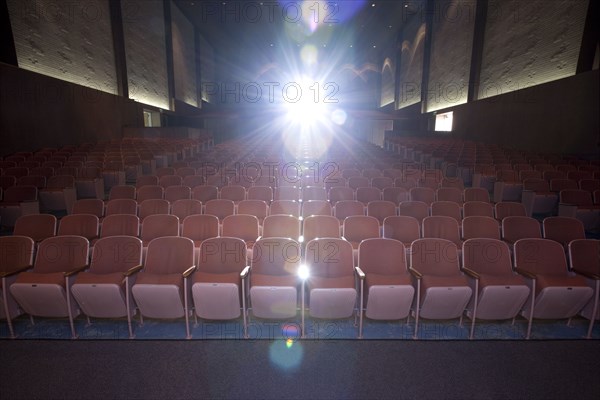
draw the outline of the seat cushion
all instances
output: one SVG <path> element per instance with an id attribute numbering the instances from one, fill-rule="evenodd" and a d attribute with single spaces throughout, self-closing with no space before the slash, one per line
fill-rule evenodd
<path id="1" fill-rule="evenodd" d="M 56 284 L 65 287 L 65 278 L 63 272 L 45 273 L 23 272 L 19 274 L 15 283 L 32 284 Z"/>
<path id="2" fill-rule="evenodd" d="M 292 275 L 285 275 L 279 276 L 273 275 L 255 274 L 251 274 L 251 286 L 289 286 L 296 287 L 298 283 L 297 277 Z"/>
<path id="3" fill-rule="evenodd" d="M 355 288 L 355 280 L 353 276 L 335 277 L 337 278 L 319 277 L 315 276 L 311 277 L 307 280 L 307 283 L 309 290 L 320 288 Z"/>
<path id="4" fill-rule="evenodd" d="M 540 293 L 544 289 L 550 287 L 588 287 L 584 278 L 580 276 L 558 275 L 552 275 L 538 274 L 536 277 L 536 295 Z"/>
<path id="5" fill-rule="evenodd" d="M 136 285 L 141 284 L 162 285 L 160 284 L 169 285 L 174 285 L 179 287 L 183 287 L 183 277 L 181 273 L 173 274 L 158 274 L 150 273 L 142 271 L 138 275 L 136 281 Z"/>
<path id="6" fill-rule="evenodd" d="M 123 273 L 119 272 L 104 274 L 98 274 L 87 272 L 80 272 L 75 280 L 75 284 L 115 284 L 121 286 L 125 283 L 125 278 Z"/>
<path id="7" fill-rule="evenodd" d="M 438 276 L 424 275 L 421 279 L 421 298 L 423 299 L 427 291 L 427 289 L 437 287 L 457 287 L 468 286 L 468 282 L 466 277 L 461 275 L 443 276 Z"/>

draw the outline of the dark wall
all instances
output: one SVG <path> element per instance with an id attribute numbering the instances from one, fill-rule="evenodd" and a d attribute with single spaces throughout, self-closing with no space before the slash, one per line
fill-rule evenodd
<path id="1" fill-rule="evenodd" d="M 589 154 L 597 157 L 600 153 L 600 132 L 598 112 L 600 108 L 598 93 L 600 93 L 600 75 L 598 69 L 555 81 L 439 111 L 454 111 L 454 135 L 469 139 L 527 150 L 543 152 Z"/>
<path id="2" fill-rule="evenodd" d="M 143 126 L 142 105 L 131 100 L 0 63 L 0 132 L 1 142 L 0 155 L 6 155 L 18 151 L 30 151 L 49 146 L 59 146 L 108 140 L 122 137 L 122 128 L 128 126 Z"/>

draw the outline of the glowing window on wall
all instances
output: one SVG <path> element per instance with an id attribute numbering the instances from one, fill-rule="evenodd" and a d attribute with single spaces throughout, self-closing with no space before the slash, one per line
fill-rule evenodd
<path id="1" fill-rule="evenodd" d="M 436 115 L 435 124 L 435 131 L 449 132 L 452 131 L 453 116 L 453 112 L 448 112 L 446 113 L 441 113 Z"/>

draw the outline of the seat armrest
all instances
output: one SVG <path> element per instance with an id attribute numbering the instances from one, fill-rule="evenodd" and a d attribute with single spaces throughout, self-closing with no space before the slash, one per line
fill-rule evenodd
<path id="1" fill-rule="evenodd" d="M 411 267 L 410 269 L 409 267 L 409 271 L 416 279 L 420 279 L 422 278 L 422 274 L 416 270 Z"/>
<path id="2" fill-rule="evenodd" d="M 534 280 L 536 279 L 536 275 L 528 271 L 524 270 L 520 268 L 515 268 L 515 271 L 521 275 Z"/>
<path id="3" fill-rule="evenodd" d="M 6 271 L 0 272 L 0 278 L 3 278 L 11 276 L 27 270 L 32 268 L 34 266 L 30 265 L 26 265 L 28 266 L 24 266 L 11 271 Z"/>
<path id="4" fill-rule="evenodd" d="M 186 278 L 190 276 L 196 269 L 196 267 L 197 266 L 193 265 L 186 270 L 182 274 L 184 278 Z"/>
<path id="5" fill-rule="evenodd" d="M 359 279 L 364 280 L 365 278 L 365 274 L 359 266 L 358 266 L 354 268 L 356 269 L 355 270 L 359 278 Z"/>
<path id="6" fill-rule="evenodd" d="M 474 271 L 468 268 L 462 268 L 462 270 L 465 274 L 474 279 L 478 280 L 480 279 L 480 275 Z"/>
<path id="7" fill-rule="evenodd" d="M 124 276 L 127 277 L 128 277 L 139 271 L 143 268 L 143 265 L 138 265 L 131 268 L 125 272 L 124 271 Z"/>
<path id="8" fill-rule="evenodd" d="M 246 266 L 241 272 L 240 274 L 240 278 L 243 279 L 247 277 L 249 273 L 251 268 L 250 266 Z"/>
<path id="9" fill-rule="evenodd" d="M 78 273 L 88 268 L 90 266 L 86 264 L 86 265 L 78 267 L 70 271 L 68 271 L 64 272 L 64 276 L 67 277 L 69 277 Z"/>

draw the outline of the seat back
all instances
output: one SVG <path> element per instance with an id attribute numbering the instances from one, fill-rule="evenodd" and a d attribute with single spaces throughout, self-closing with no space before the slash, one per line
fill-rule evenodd
<path id="1" fill-rule="evenodd" d="M 201 215 L 191 215 L 185 218 L 183 221 L 181 236 L 186 237 L 196 242 L 200 242 L 210 238 L 219 236 L 219 219 L 215 216 L 205 214 Z"/>
<path id="2" fill-rule="evenodd" d="M 133 199 L 126 199 L 120 198 L 118 199 L 109 200 L 106 206 L 105 214 L 106 216 L 118 214 L 126 214 L 137 215 L 137 202 Z"/>
<path id="3" fill-rule="evenodd" d="M 354 275 L 353 262 L 353 252 L 352 245 L 348 242 L 342 239 L 332 238 L 321 238 L 314 239 L 307 243 L 305 254 L 305 261 L 310 268 L 310 277 L 333 278 L 347 277 Z"/>
<path id="4" fill-rule="evenodd" d="M 450 217 L 454 219 L 459 223 L 460 223 L 462 219 L 460 207 L 458 203 L 451 201 L 436 201 L 431 204 L 431 216 L 446 216 Z"/>
<path id="5" fill-rule="evenodd" d="M 462 221 L 462 231 L 464 239 L 483 238 L 495 239 L 500 240 L 500 231 L 498 222 L 494 218 L 485 216 L 470 216 L 464 218 Z"/>
<path id="6" fill-rule="evenodd" d="M 421 223 L 425 217 L 429 216 L 429 207 L 427 203 L 420 201 L 406 201 L 400 203 L 398 210 L 399 215 L 404 216 L 410 216 L 415 218 Z"/>
<path id="7" fill-rule="evenodd" d="M 583 223 L 579 220 L 575 218 L 567 217 L 556 216 L 545 218 L 542 223 L 543 233 L 544 238 L 556 241 L 566 247 L 570 241 L 577 239 L 585 239 L 586 237 Z"/>
<path id="8" fill-rule="evenodd" d="M 513 270 L 510 250 L 507 244 L 498 239 L 488 238 L 472 238 L 466 240 L 463 244 L 462 259 L 463 257 L 463 267 L 467 268 L 480 274 L 495 275 L 511 275 Z"/>
<path id="9" fill-rule="evenodd" d="M 56 235 L 57 219 L 53 214 L 32 214 L 21 216 L 16 220 L 12 235 L 29 237 L 35 242 L 40 242 L 45 239 Z"/>
<path id="10" fill-rule="evenodd" d="M 188 215 L 202 214 L 202 204 L 199 200 L 191 199 L 181 199 L 174 201 L 171 205 L 171 214 L 177 216 L 181 223 Z"/>
<path id="11" fill-rule="evenodd" d="M 592 193 L 588 191 L 582 190 L 568 189 L 560 191 L 559 195 L 559 199 L 560 203 L 569 204 L 579 206 L 592 206 L 593 204 Z"/>
<path id="12" fill-rule="evenodd" d="M 98 237 L 99 231 L 99 220 L 97 216 L 92 214 L 70 214 L 72 215 L 67 215 L 61 218 L 59 225 L 57 234 L 58 236 L 71 235 L 75 235 L 82 236 L 90 240 Z"/>
<path id="13" fill-rule="evenodd" d="M 460 229 L 457 220 L 451 217 L 445 216 L 431 216 L 423 219 L 422 224 L 422 232 L 423 238 L 440 238 L 449 240 L 457 244 L 461 243 L 460 238 Z"/>
<path id="14" fill-rule="evenodd" d="M 193 241 L 185 237 L 167 236 L 163 237 L 158 237 L 149 242 L 144 270 L 146 272 L 156 274 L 175 274 L 182 273 L 189 268 L 194 265 L 194 245 Z"/>
<path id="15" fill-rule="evenodd" d="M 326 237 L 339 238 L 340 236 L 339 223 L 336 217 L 325 215 L 313 215 L 305 218 L 303 222 L 303 238 L 305 243 L 306 243 L 313 239 Z"/>
<path id="16" fill-rule="evenodd" d="M 329 189 L 328 197 L 330 202 L 334 206 L 340 201 L 354 201 L 354 191 L 352 188 L 345 186 L 334 186 Z"/>
<path id="17" fill-rule="evenodd" d="M 435 190 L 431 188 L 427 187 L 417 187 L 409 189 L 409 197 L 411 201 L 421 201 L 425 203 L 429 206 L 435 201 Z"/>
<path id="18" fill-rule="evenodd" d="M 213 237 L 205 240 L 201 243 L 197 267 L 197 271 L 215 274 L 239 273 L 246 267 L 246 244 L 242 239 L 233 237 Z"/>
<path id="19" fill-rule="evenodd" d="M 520 239 L 527 238 L 541 238 L 542 236 L 539 222 L 533 218 L 522 216 L 510 216 L 502 219 L 502 239 L 510 243 L 513 243 Z"/>
<path id="20" fill-rule="evenodd" d="M 395 216 L 397 215 L 395 203 L 388 201 L 381 200 L 377 201 L 372 201 L 367 204 L 367 216 L 371 216 L 376 218 L 381 226 L 383 225 L 384 219 L 390 216 Z"/>
<path id="21" fill-rule="evenodd" d="M 247 189 L 247 200 L 261 200 L 269 204 L 273 201 L 273 188 L 269 186 L 254 186 Z"/>
<path id="22" fill-rule="evenodd" d="M 360 243 L 363 240 L 369 238 L 376 238 L 380 237 L 379 222 L 375 217 L 360 215 L 362 216 L 348 216 L 343 222 L 343 237 L 350 242 Z"/>
<path id="23" fill-rule="evenodd" d="M 523 203 L 517 202 L 499 202 L 495 204 L 495 215 L 496 219 L 501 221 L 505 218 L 511 216 L 526 216 L 527 214 Z"/>
<path id="24" fill-rule="evenodd" d="M 406 244 L 410 244 L 415 240 L 420 238 L 420 226 L 419 222 L 416 218 L 409 216 L 391 216 L 384 219 L 383 228 L 383 237 L 385 238 L 394 239 Z"/>
<path id="25" fill-rule="evenodd" d="M 205 205 L 205 214 L 213 215 L 219 218 L 221 222 L 226 216 L 233 215 L 235 208 L 235 204 L 232 200 L 222 199 L 214 199 L 206 202 Z"/>
<path id="26" fill-rule="evenodd" d="M 302 214 L 303 218 L 305 218 L 314 215 L 325 215 L 332 216 L 332 208 L 330 203 L 326 200 L 310 200 L 308 201 L 303 201 L 302 206 Z"/>
<path id="27" fill-rule="evenodd" d="M 10 236 L 0 236 L 0 273 L 6 273 L 15 271 L 25 267 L 33 265 L 34 249 L 34 240 L 30 237 L 14 234 Z M 1 288 L 4 290 L 7 288 Z"/>
<path id="28" fill-rule="evenodd" d="M 274 237 L 270 238 L 261 238 L 253 246 L 252 266 L 250 282 L 252 286 L 252 275 L 256 274 L 278 276 L 297 276 L 297 271 L 301 261 L 301 253 L 299 243 L 293 239 L 281 237 Z"/>
<path id="29" fill-rule="evenodd" d="M 191 199 L 191 188 L 187 186 L 177 185 L 179 186 L 170 186 L 165 189 L 164 195 L 164 199 L 172 203 L 178 200 L 185 199 Z"/>
<path id="30" fill-rule="evenodd" d="M 318 200 L 327 201 L 327 192 L 325 187 L 319 186 L 306 186 L 302 188 L 302 198 L 303 202 L 314 200 Z"/>
<path id="31" fill-rule="evenodd" d="M 80 236 L 66 235 L 64 236 L 57 236 L 48 238 L 42 241 L 39 246 L 36 255 L 33 271 L 37 273 L 47 273 L 64 272 L 87 265 L 89 256 L 89 241 L 85 238 Z"/>
<path id="32" fill-rule="evenodd" d="M 446 201 L 453 202 L 457 204 L 462 204 L 463 200 L 463 194 L 462 190 L 454 187 L 441 187 L 436 190 L 436 197 L 437 201 Z"/>
<path id="33" fill-rule="evenodd" d="M 464 202 L 473 201 L 477 201 L 490 202 L 489 192 L 484 188 L 464 188 Z"/>
<path id="34" fill-rule="evenodd" d="M 356 200 L 362 203 L 366 206 L 369 202 L 381 200 L 381 192 L 378 188 L 374 187 L 366 187 L 362 186 L 357 188 L 356 189 Z"/>
<path id="35" fill-rule="evenodd" d="M 569 256 L 571 268 L 591 274 L 600 275 L 600 240 L 588 239 L 577 239 L 569 242 Z"/>
<path id="36" fill-rule="evenodd" d="M 334 215 L 342 224 L 346 217 L 353 216 L 360 216 L 365 215 L 364 206 L 361 202 L 353 200 L 343 200 L 337 202 L 334 207 Z"/>
<path id="37" fill-rule="evenodd" d="M 402 202 L 408 200 L 409 196 L 408 192 L 405 188 L 399 187 L 386 187 L 382 189 L 382 199 L 385 201 L 391 201 L 397 206 Z"/>
<path id="38" fill-rule="evenodd" d="M 455 243 L 446 239 L 434 238 L 422 238 L 414 241 L 412 247 L 410 255 L 411 261 L 411 267 L 423 275 L 446 276 L 456 275 L 459 271 L 459 263 L 457 247 Z"/>
<path id="39" fill-rule="evenodd" d="M 4 192 L 4 196 L 3 201 L 7 203 L 17 203 L 29 201 L 34 201 L 38 199 L 38 189 L 34 186 L 11 186 L 6 188 Z"/>
<path id="40" fill-rule="evenodd" d="M 235 215 L 231 215 L 224 218 L 222 226 L 222 234 L 223 236 L 239 238 L 245 241 L 246 243 L 251 242 L 255 242 L 259 236 L 259 221 L 256 216 L 245 214 L 237 214 Z"/>
<path id="41" fill-rule="evenodd" d="M 95 244 L 92 251 L 92 255 L 89 272 L 100 274 L 105 274 L 119 272 L 125 272 L 131 268 L 142 264 L 142 241 L 136 237 L 117 235 L 100 238 Z"/>
<path id="42" fill-rule="evenodd" d="M 282 200 L 299 201 L 300 199 L 301 193 L 299 188 L 295 186 L 282 186 L 276 188 L 274 194 L 274 201 Z"/>
<path id="43" fill-rule="evenodd" d="M 147 217 L 152 215 L 163 214 L 169 214 L 169 209 L 170 205 L 168 201 L 163 199 L 147 199 L 139 204 L 139 210 L 138 214 L 139 218 L 143 221 Z"/>
<path id="44" fill-rule="evenodd" d="M 300 215 L 301 203 L 297 201 L 293 200 L 276 200 L 271 203 L 269 214 L 272 215 L 291 215 L 295 217 L 299 217 Z"/>
<path id="45" fill-rule="evenodd" d="M 463 217 L 465 218 L 471 216 L 485 216 L 493 218 L 494 216 L 494 209 L 491 203 L 487 202 L 479 201 L 468 201 L 463 204 Z"/>
<path id="46" fill-rule="evenodd" d="M 99 218 L 102 218 L 104 215 L 104 202 L 100 199 L 79 199 L 73 204 L 72 214 L 91 214 L 95 215 Z"/>
<path id="47" fill-rule="evenodd" d="M 164 199 L 164 190 L 162 186 L 156 185 L 145 185 L 138 189 L 136 195 L 137 202 L 140 204 L 145 200 L 154 199 Z"/>
<path id="48" fill-rule="evenodd" d="M 521 239 L 516 242 L 514 250 L 515 268 L 520 268 L 535 274 L 560 275 L 564 276 L 567 272 L 567 265 L 565 253 L 562 245 L 555 241 L 547 239 L 535 238 Z"/>
<path id="49" fill-rule="evenodd" d="M 263 232 L 262 236 L 266 238 L 273 237 L 277 237 L 290 238 L 296 240 L 299 238 L 301 231 L 300 221 L 297 217 L 290 215 L 270 215 L 265 218 L 263 225 Z"/>
<path id="50" fill-rule="evenodd" d="M 136 187 L 131 185 L 118 185 L 114 186 L 110 189 L 109 196 L 109 200 L 120 199 L 134 199 L 135 201 L 136 195 Z"/>
<path id="51" fill-rule="evenodd" d="M 140 238 L 146 243 L 158 237 L 173 236 L 179 236 L 179 220 L 175 215 L 161 214 L 157 214 L 155 215 L 150 215 L 143 220 L 142 222 Z"/>
<path id="52" fill-rule="evenodd" d="M 372 177 L 371 182 L 371 186 L 377 188 L 382 191 L 386 188 L 392 188 L 393 186 L 393 179 L 390 177 L 378 176 L 376 177 Z"/>
<path id="53" fill-rule="evenodd" d="M 365 274 L 372 273 L 380 275 L 392 275 L 402 273 L 407 273 L 406 256 L 406 250 L 403 243 L 396 240 L 384 238 L 372 238 L 363 240 L 360 244 L 358 250 L 358 265 Z"/>
<path id="54" fill-rule="evenodd" d="M 139 234 L 139 219 L 136 215 L 130 214 L 113 214 L 105 217 L 101 226 L 100 237 L 121 236 L 132 236 L 137 237 Z"/>
<path id="55" fill-rule="evenodd" d="M 214 185 L 202 185 L 196 186 L 192 189 L 192 198 L 200 201 L 204 204 L 210 200 L 218 199 L 218 187 Z"/>
<path id="56" fill-rule="evenodd" d="M 238 185 L 232 185 L 221 188 L 220 193 L 220 198 L 230 200 L 236 202 L 240 202 L 246 198 L 246 190 L 244 186 Z"/>
<path id="57" fill-rule="evenodd" d="M 142 175 L 137 177 L 136 182 L 136 188 L 138 189 L 142 187 L 147 185 L 151 185 L 154 186 L 159 185 L 159 180 L 158 176 L 154 175 Z"/>

